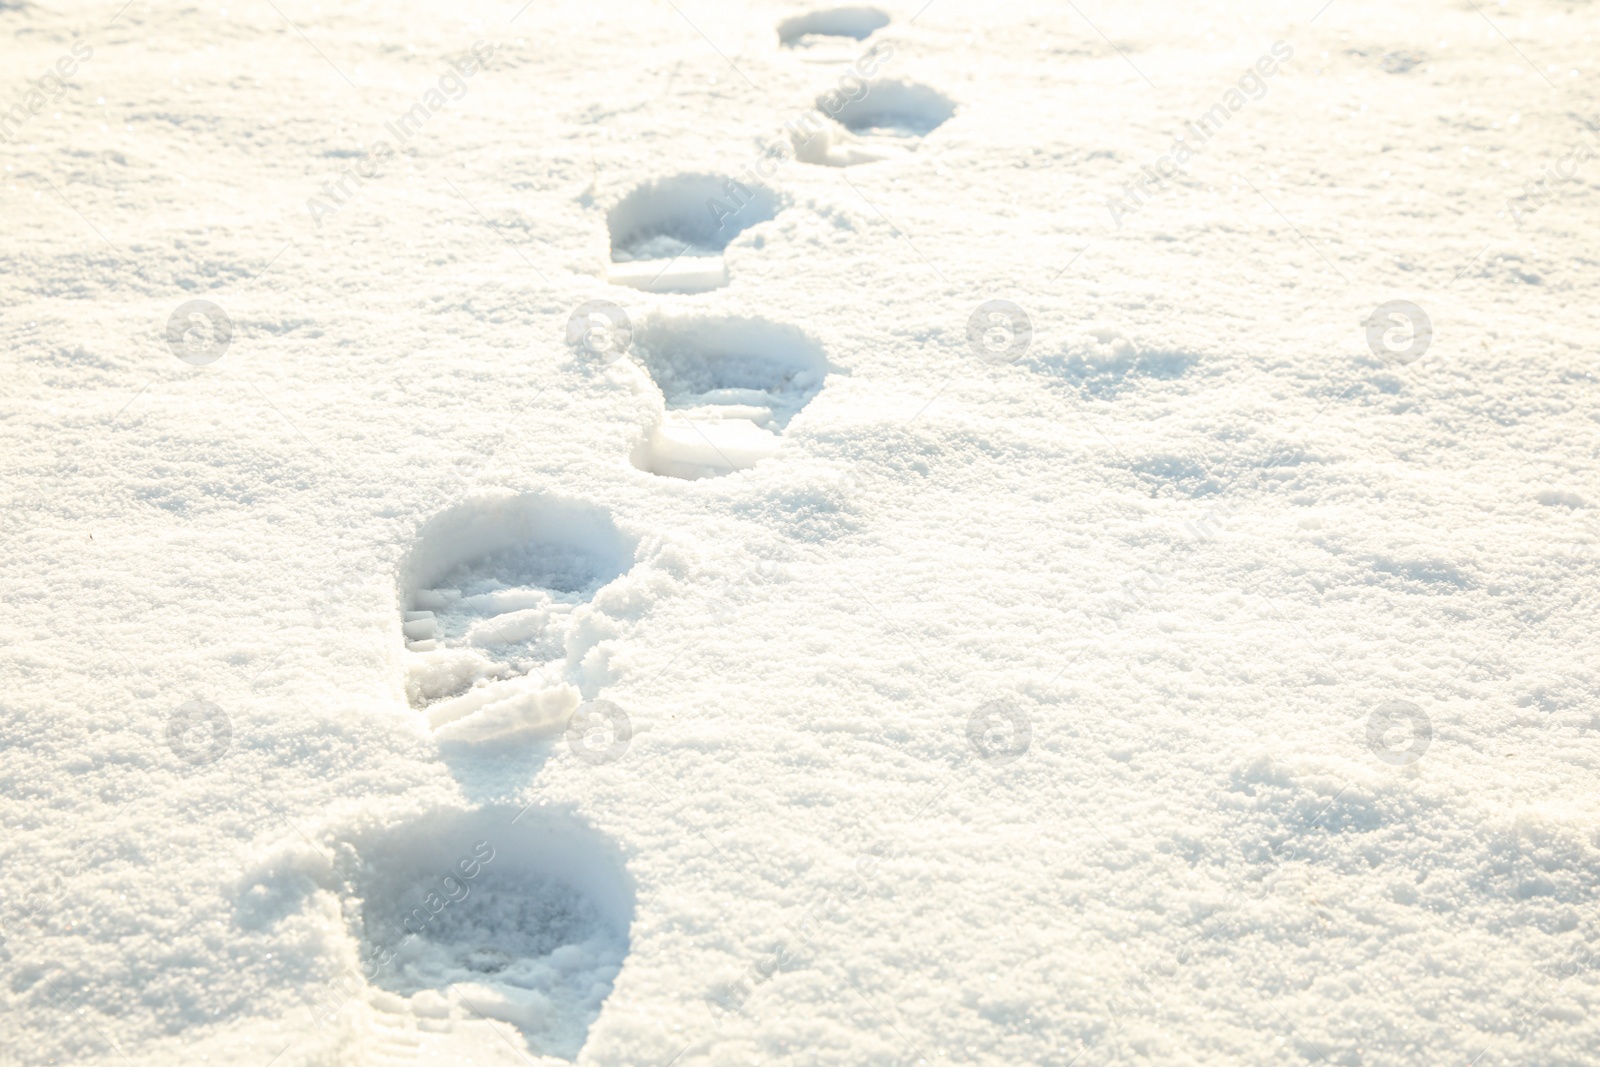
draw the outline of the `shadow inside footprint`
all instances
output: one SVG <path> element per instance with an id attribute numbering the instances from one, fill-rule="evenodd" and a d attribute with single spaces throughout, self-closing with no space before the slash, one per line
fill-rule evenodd
<path id="1" fill-rule="evenodd" d="M 361 958 L 377 992 L 370 997 L 380 1035 L 452 1062 L 470 1062 L 475 1051 L 490 1055 L 504 1040 L 503 1023 L 516 1027 L 530 1052 L 575 1060 L 627 954 L 634 907 L 634 890 L 617 846 L 568 813 L 539 806 L 442 813 L 350 842 L 359 856 L 354 889 L 360 900 Z"/>
<path id="2" fill-rule="evenodd" d="M 413 706 L 425 711 L 430 726 L 445 740 L 476 741 L 553 732 L 561 727 L 581 699 L 577 688 L 566 681 L 567 642 L 574 611 L 631 565 L 634 547 L 598 509 L 537 494 L 505 495 L 472 499 L 426 522 L 401 569 L 402 627 L 406 643 L 406 691 Z"/>
<path id="3" fill-rule="evenodd" d="M 779 450 L 780 434 L 793 417 L 820 391 L 830 367 L 820 346 L 794 327 L 755 318 L 674 317 L 657 315 L 646 321 L 635 334 L 635 351 L 664 395 L 664 418 L 634 450 L 633 461 L 638 468 L 660 475 L 688 479 L 715 477 L 748 468 Z"/>
<path id="4" fill-rule="evenodd" d="M 878 8 L 863 6 L 845 6 L 810 12 L 806 14 L 785 19 L 777 25 L 780 44 L 786 47 L 803 46 L 810 43 L 807 38 L 815 36 L 850 38 L 861 41 L 890 23 L 890 17 Z"/>
<path id="5" fill-rule="evenodd" d="M 657 292 L 699 292 L 727 285 L 728 278 L 722 252 L 744 229 L 774 218 L 780 206 L 776 194 L 762 186 L 752 186 L 727 177 L 708 174 L 681 174 L 640 185 L 607 213 L 613 263 L 606 276 L 611 283 Z"/>
<path id="6" fill-rule="evenodd" d="M 916 82 L 896 79 L 880 79 L 868 82 L 864 93 L 852 99 L 847 99 L 830 112 L 837 122 L 853 133 L 908 137 L 923 137 L 954 116 L 956 104 L 948 97 L 931 87 Z M 825 94 L 817 100 L 819 108 L 828 108 L 832 100 Z"/>

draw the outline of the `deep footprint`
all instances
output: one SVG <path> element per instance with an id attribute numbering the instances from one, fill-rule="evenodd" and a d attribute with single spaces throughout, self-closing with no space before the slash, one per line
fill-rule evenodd
<path id="1" fill-rule="evenodd" d="M 402 628 L 406 643 L 406 691 L 413 706 L 423 711 L 432 729 L 447 740 L 476 741 L 559 730 L 581 699 L 577 688 L 565 680 L 573 613 L 632 564 L 634 546 L 596 509 L 535 494 L 474 499 L 426 522 L 401 570 Z"/>
<path id="2" fill-rule="evenodd" d="M 740 233 L 754 225 L 774 218 L 779 208 L 778 198 L 771 190 L 713 174 L 683 174 L 640 185 L 607 213 L 613 261 L 607 276 L 611 283 L 656 292 L 700 292 L 727 285 L 728 278 L 722 250 Z"/>
<path id="3" fill-rule="evenodd" d="M 863 6 L 848 6 L 815 11 L 783 20 L 778 26 L 780 45 L 787 47 L 805 46 L 811 43 L 809 37 L 838 37 L 862 40 L 890 23 L 890 17 L 880 9 Z"/>
<path id="4" fill-rule="evenodd" d="M 353 889 L 360 901 L 361 958 L 373 973 L 368 994 L 379 1041 L 394 1054 L 409 1051 L 423 1059 L 444 1056 L 439 1062 L 499 1062 L 504 1050 L 504 1023 L 516 1028 L 530 1053 L 575 1060 L 627 954 L 634 906 L 634 891 L 615 845 L 568 814 L 533 806 L 520 815 L 513 809 L 440 813 L 352 845 L 359 856 Z"/>
<path id="5" fill-rule="evenodd" d="M 634 350 L 664 395 L 664 418 L 637 446 L 632 457 L 635 466 L 658 475 L 687 479 L 714 477 L 745 469 L 778 452 L 782 432 L 793 418 L 822 388 L 830 368 L 821 347 L 796 328 L 753 318 L 671 317 L 656 315 L 636 333 Z"/>
<path id="6" fill-rule="evenodd" d="M 837 122 L 855 134 L 904 138 L 925 136 L 954 116 L 956 105 L 951 99 L 933 88 L 916 82 L 897 79 L 881 79 L 868 82 L 866 92 L 845 102 L 833 114 Z M 820 108 L 829 103 L 829 97 L 825 94 L 817 100 Z"/>
<path id="7" fill-rule="evenodd" d="M 789 123 L 788 134 L 798 160 L 812 165 L 846 167 L 903 156 L 913 140 L 923 137 L 952 117 L 956 106 L 949 98 L 928 86 L 906 81 L 883 79 L 863 82 L 854 94 L 831 90 L 818 96 L 815 108 L 798 123 Z"/>

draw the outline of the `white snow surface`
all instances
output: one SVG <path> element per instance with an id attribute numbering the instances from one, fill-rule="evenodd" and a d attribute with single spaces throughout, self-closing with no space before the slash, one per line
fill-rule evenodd
<path id="1" fill-rule="evenodd" d="M 1425 3 L 923 2 L 851 6 L 666 0 L 345 4 L 0 0 L 0 197 L 0 486 L 0 1062 L 22 1065 L 755 1064 L 1592 1064 L 1600 1060 L 1600 687 L 1593 622 L 1598 565 L 1596 20 L 1593 0 Z M 232 337 L 214 362 L 177 359 L 168 319 L 191 299 L 224 309 Z M 600 299 L 625 309 L 626 354 L 568 343 L 573 310 Z M 1434 333 L 1420 360 L 1384 358 L 1406 342 L 1364 325 L 1391 300 L 1423 307 Z M 1221 103 L 1225 121 L 1175 170 L 1175 137 Z M 785 126 L 864 86 L 810 141 Z"/>

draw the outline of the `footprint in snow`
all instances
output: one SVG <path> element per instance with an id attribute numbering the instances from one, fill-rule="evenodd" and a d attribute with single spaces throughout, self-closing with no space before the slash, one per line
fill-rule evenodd
<path id="1" fill-rule="evenodd" d="M 248 913 L 254 902 L 298 896 L 304 909 L 317 888 L 341 896 L 354 950 L 341 974 L 312 992 L 312 1009 L 319 1027 L 342 1015 L 355 1024 L 368 1063 L 527 1063 L 531 1054 L 575 1061 L 627 955 L 635 904 L 634 888 L 617 845 L 568 812 L 541 805 L 518 809 L 438 810 L 406 822 L 356 829 L 316 851 L 299 842 L 264 859 L 240 905 Z M 352 1003 L 366 1005 L 366 1012 L 346 1012 Z"/>
<path id="2" fill-rule="evenodd" d="M 535 494 L 479 497 L 427 521 L 402 566 L 400 578 L 407 696 L 441 739 L 472 742 L 560 731 L 582 699 L 570 678 L 581 669 L 582 648 L 575 638 L 586 605 L 603 586 L 622 575 L 633 564 L 634 546 L 600 510 Z"/>
<path id="3" fill-rule="evenodd" d="M 819 393 L 831 368 L 820 346 L 796 328 L 756 318 L 656 315 L 646 320 L 635 333 L 634 352 L 663 394 L 663 417 L 634 449 L 633 464 L 654 474 L 685 479 L 717 477 L 749 468 L 779 451 L 782 432 L 794 416 Z"/>
<path id="4" fill-rule="evenodd" d="M 774 218 L 780 206 L 777 195 L 767 188 L 714 174 L 681 174 L 638 185 L 607 213 L 613 260 L 606 277 L 611 283 L 654 292 L 701 292 L 727 285 L 729 279 L 722 251 L 745 229 Z"/>
<path id="5" fill-rule="evenodd" d="M 878 135 L 899 138 L 924 137 L 953 116 L 956 105 L 948 96 L 926 85 L 905 79 L 878 79 L 867 82 L 865 93 L 846 100 L 835 116 L 838 122 L 857 135 Z M 829 99 L 825 93 L 818 101 L 820 106 Z"/>
<path id="6" fill-rule="evenodd" d="M 866 6 L 845 6 L 813 11 L 785 19 L 778 24 L 777 30 L 781 46 L 789 48 L 808 48 L 818 44 L 818 38 L 846 38 L 858 41 L 863 40 L 890 23 L 890 17 L 880 9 Z"/>
<path id="7" fill-rule="evenodd" d="M 799 161 L 816 165 L 843 167 L 884 160 L 904 153 L 911 143 L 926 136 L 953 116 L 957 107 L 949 97 L 928 86 L 909 80 L 885 78 L 862 81 L 855 86 L 828 90 L 817 97 L 815 109 L 807 113 L 800 122 L 789 124 L 788 133 Z"/>

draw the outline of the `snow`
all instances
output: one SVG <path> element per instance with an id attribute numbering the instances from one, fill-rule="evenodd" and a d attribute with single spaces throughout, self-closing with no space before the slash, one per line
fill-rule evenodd
<path id="1" fill-rule="evenodd" d="M 8 3 L 0 114 L 4 493 L 0 518 L 1 1060 L 26 1065 L 752 1064 L 1590 1064 L 1600 1057 L 1600 813 L 1592 615 L 1597 569 L 1594 14 L 1585 4 L 1165 3 L 619 4 Z"/>

